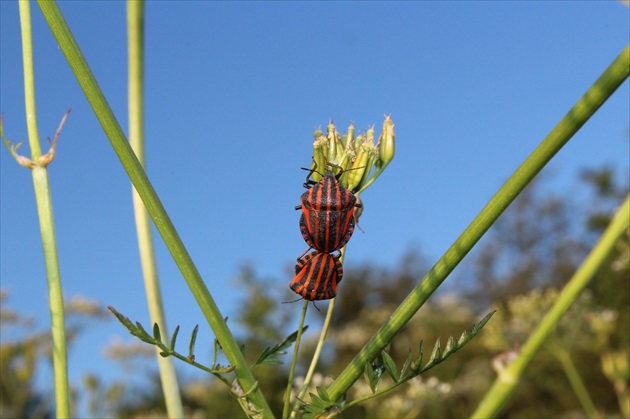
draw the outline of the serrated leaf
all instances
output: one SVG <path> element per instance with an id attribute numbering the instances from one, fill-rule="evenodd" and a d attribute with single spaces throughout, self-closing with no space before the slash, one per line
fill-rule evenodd
<path id="1" fill-rule="evenodd" d="M 113 308 L 112 306 L 108 306 L 108 308 L 114 315 L 120 323 L 132 333 L 135 329 L 135 327 L 131 321 L 130 320 L 130 319 L 124 316 Z"/>
<path id="2" fill-rule="evenodd" d="M 162 342 L 161 337 L 159 326 L 157 323 L 154 323 L 153 328 L 153 338 L 154 338 L 156 342 Z"/>
<path id="3" fill-rule="evenodd" d="M 365 365 L 364 374 L 366 380 L 373 393 L 375 393 L 378 387 L 379 382 L 380 380 L 375 371 L 371 363 L 367 362 Z"/>
<path id="4" fill-rule="evenodd" d="M 282 364 L 278 357 L 286 354 L 285 348 L 286 349 L 296 341 L 298 333 L 298 331 L 295 331 L 281 342 L 273 347 L 269 347 L 265 348 L 257 360 L 252 366 L 253 367 L 260 365 L 271 365 Z M 303 326 L 302 333 L 308 329 L 308 326 Z"/>
<path id="5" fill-rule="evenodd" d="M 494 311 L 489 312 L 478 324 L 474 325 L 470 333 L 473 334 L 477 334 L 485 325 L 496 312 L 496 310 L 492 310 Z"/>
<path id="6" fill-rule="evenodd" d="M 143 326 L 139 322 L 135 322 L 135 331 L 132 332 L 132 335 L 147 343 L 154 344 L 155 344 L 155 341 L 153 337 L 147 333 Z"/>
<path id="7" fill-rule="evenodd" d="M 468 337 L 468 332 L 465 330 L 464 330 L 461 335 L 457 342 L 458 347 L 461 346 L 467 341 Z"/>
<path id="8" fill-rule="evenodd" d="M 139 322 L 136 322 L 134 326 L 130 319 L 124 316 L 118 312 L 112 307 L 108 305 L 108 309 L 114 314 L 117 319 L 130 333 L 132 335 L 147 343 L 154 344 L 154 339 L 147 333 Z"/>
<path id="9" fill-rule="evenodd" d="M 175 348 L 176 340 L 180 328 L 179 324 L 175 329 L 172 336 L 170 340 L 169 347 L 170 351 L 173 352 Z"/>
<path id="10" fill-rule="evenodd" d="M 194 361 L 194 349 L 196 341 L 196 339 L 199 327 L 200 326 L 196 325 L 192 332 L 191 337 L 191 339 L 189 345 L 189 354 L 188 358 L 191 359 L 191 357 Z"/>
<path id="11" fill-rule="evenodd" d="M 426 371 L 441 362 L 460 349 L 473 339 L 472 338 L 478 334 L 496 311 L 496 310 L 489 313 L 476 325 L 474 325 L 468 333 L 463 333 L 456 345 L 452 336 L 447 343 L 446 349 L 442 352 L 440 351 L 439 340 L 436 343 L 431 358 L 427 364 L 419 370 L 415 372 L 419 373 L 418 374 Z"/>
<path id="12" fill-rule="evenodd" d="M 476 336 L 480 332 L 490 319 L 496 312 L 496 309 L 487 314 L 482 318 L 480 322 L 473 326 L 470 331 L 463 333 L 458 342 L 457 350 L 461 348 Z"/>
<path id="13" fill-rule="evenodd" d="M 375 373 L 379 379 L 380 380 L 385 370 L 383 358 L 382 353 L 377 356 L 377 358 L 372 362 L 372 366 L 373 368 Z"/>
<path id="14" fill-rule="evenodd" d="M 392 378 L 394 382 L 398 382 L 399 378 L 397 368 L 395 362 L 389 354 L 388 352 L 383 351 L 382 353 L 383 363 L 385 368 L 388 373 Z"/>
<path id="15" fill-rule="evenodd" d="M 216 364 L 216 363 L 218 355 L 221 350 L 221 346 L 215 336 L 214 343 L 213 351 L 212 366 L 213 369 Z"/>
<path id="16" fill-rule="evenodd" d="M 322 387 L 317 387 L 316 389 L 320 398 L 325 402 L 329 402 L 331 401 L 329 396 L 325 389 Z"/>
<path id="17" fill-rule="evenodd" d="M 429 358 L 428 364 L 429 364 L 433 363 L 436 359 L 439 360 L 441 356 L 441 347 L 440 338 L 438 338 L 434 346 L 430 359 Z"/>
<path id="18" fill-rule="evenodd" d="M 407 369 L 408 369 L 411 363 L 411 357 L 412 355 L 411 350 L 409 350 L 408 355 L 405 360 L 402 368 L 400 374 L 400 378 L 401 380 L 406 378 Z"/>
<path id="19" fill-rule="evenodd" d="M 143 336 L 145 338 L 151 338 L 151 337 L 146 331 L 142 325 L 141 323 L 136 321 L 135 323 L 135 327 L 137 332 L 136 336 L 140 337 L 142 340 Z"/>
<path id="20" fill-rule="evenodd" d="M 451 335 L 447 341 L 446 347 L 445 348 L 443 352 L 443 356 L 447 356 L 452 352 L 456 351 L 457 349 L 457 347 L 455 346 L 453 337 Z"/>
<path id="21" fill-rule="evenodd" d="M 419 354 L 418 358 L 414 361 L 412 362 L 411 367 L 412 371 L 414 371 L 414 373 L 418 373 L 421 369 L 422 368 L 423 352 L 423 340 L 421 340 L 419 346 Z"/>
<path id="22" fill-rule="evenodd" d="M 309 392 L 311 402 L 306 406 L 314 408 L 320 407 L 318 408 L 325 408 L 327 405 L 319 396 L 313 393 Z"/>

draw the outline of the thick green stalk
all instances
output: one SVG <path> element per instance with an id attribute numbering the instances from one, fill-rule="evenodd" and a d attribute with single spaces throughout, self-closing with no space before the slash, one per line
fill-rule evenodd
<path id="1" fill-rule="evenodd" d="M 64 318 L 63 298 L 54 227 L 52 208 L 47 170 L 45 165 L 35 164 L 32 168 L 32 173 L 43 247 L 48 286 L 53 350 L 52 349 L 56 411 L 56 418 L 66 418 L 70 417 L 67 369 L 67 355 Z M 28 135 L 33 161 L 38 161 L 41 155 L 36 117 L 35 95 L 30 5 L 29 1 L 20 1 L 19 6 L 22 36 L 25 96 Z"/>
<path id="2" fill-rule="evenodd" d="M 144 91 L 144 1 L 128 0 L 127 5 L 129 76 L 129 141 L 140 163 L 145 167 L 144 136 L 144 109 L 143 105 Z M 132 193 L 141 263 L 143 273 L 146 296 L 152 323 L 157 323 L 164 336 L 168 336 L 157 271 L 150 218 L 138 193 L 132 187 Z M 167 412 L 170 418 L 183 418 L 184 414 L 178 382 L 172 357 L 161 357 L 160 349 L 156 347 L 156 353 Z"/>
<path id="3" fill-rule="evenodd" d="M 338 400 L 363 373 L 365 363 L 375 358 L 391 341 L 398 332 L 410 321 L 412 317 L 453 270 L 509 205 L 536 175 L 625 80 L 630 72 L 630 46 L 629 44 L 574 106 L 504 184 L 444 255 L 436 263 L 420 283 L 393 313 L 391 317 L 368 342 L 328 389 L 328 394 L 332 400 Z"/>
<path id="4" fill-rule="evenodd" d="M 534 331 L 520 351 L 516 359 L 504 370 L 500 372 L 493 385 L 472 415 L 475 418 L 488 418 L 496 416 L 501 408 L 509 399 L 526 368 L 552 332 L 564 313 L 577 298 L 588 282 L 604 262 L 619 238 L 630 225 L 630 195 L 629 195 L 598 242 L 583 263 L 564 288 L 553 306 Z"/>
<path id="5" fill-rule="evenodd" d="M 38 4 L 49 26 L 96 115 L 113 148 L 142 200 L 156 227 L 218 340 L 230 363 L 235 366 L 235 372 L 241 389 L 247 396 L 252 407 L 260 411 L 262 416 L 269 417 L 273 415 L 239 347 L 192 260 L 140 164 L 106 100 L 56 3 L 48 0 L 38 0 Z"/>

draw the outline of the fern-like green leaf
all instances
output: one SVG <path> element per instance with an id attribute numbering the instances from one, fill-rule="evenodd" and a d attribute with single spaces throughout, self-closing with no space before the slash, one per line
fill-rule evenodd
<path id="1" fill-rule="evenodd" d="M 324 400 L 317 395 L 309 392 L 311 399 L 311 403 L 304 405 L 305 411 L 302 417 L 305 419 L 319 419 L 330 418 L 336 415 L 341 412 L 342 408 L 337 404 Z M 327 393 L 324 394 L 328 397 Z M 320 391 L 318 387 L 318 392 Z"/>
<path id="2" fill-rule="evenodd" d="M 316 389 L 318 393 L 318 395 L 321 399 L 323 402 L 327 402 L 328 403 L 331 401 L 329 396 L 325 389 L 322 387 L 317 387 Z"/>
<path id="3" fill-rule="evenodd" d="M 379 382 L 380 382 L 380 378 L 377 375 L 371 363 L 368 361 L 365 365 L 364 374 L 365 379 L 374 394 L 377 391 Z"/>
<path id="4" fill-rule="evenodd" d="M 382 355 L 383 362 L 385 369 L 395 382 L 399 382 L 399 377 L 396 364 L 392 357 L 390 356 L 388 352 L 384 351 L 380 354 Z"/>
<path id="5" fill-rule="evenodd" d="M 440 338 L 438 338 L 435 344 L 429 360 L 428 363 L 429 364 L 433 363 L 437 360 L 441 359 L 441 345 Z"/>
<path id="6" fill-rule="evenodd" d="M 443 352 L 443 357 L 446 356 L 448 356 L 450 353 L 455 351 L 456 349 L 454 341 L 454 339 L 451 335 L 447 341 L 446 347 L 445 348 Z"/>
<path id="7" fill-rule="evenodd" d="M 282 361 L 279 360 L 279 357 L 286 354 L 285 348 L 286 349 L 296 341 L 298 333 L 298 331 L 295 331 L 281 342 L 273 347 L 267 347 L 261 354 L 252 367 L 259 365 L 269 365 L 282 364 Z M 302 333 L 308 329 L 308 326 L 303 326 Z"/>
<path id="8" fill-rule="evenodd" d="M 169 347 L 170 351 L 173 352 L 175 348 L 176 340 L 180 328 L 179 324 L 175 329 L 172 336 L 170 340 Z"/>
<path id="9" fill-rule="evenodd" d="M 475 337 L 482 329 L 496 311 L 496 309 L 486 315 L 480 322 L 472 327 L 470 331 L 462 333 L 456 344 L 452 337 L 449 338 L 446 348 L 442 353 L 439 340 L 437 341 L 430 359 L 428 363 L 418 371 L 418 374 L 424 372 L 438 364 L 463 347 Z"/>
<path id="10" fill-rule="evenodd" d="M 194 349 L 196 341 L 196 339 L 199 327 L 200 326 L 196 325 L 192 332 L 191 337 L 189 344 L 189 353 L 188 358 L 194 360 Z"/>
<path id="11" fill-rule="evenodd" d="M 216 364 L 218 355 L 222 349 L 220 343 L 216 338 L 215 336 L 213 348 L 212 369 Z"/>
<path id="12" fill-rule="evenodd" d="M 148 334 L 139 322 L 136 322 L 134 326 L 130 319 L 124 316 L 118 312 L 112 307 L 108 305 L 108 308 L 115 316 L 122 325 L 134 336 L 147 343 L 155 344 L 155 340 Z"/>
<path id="13" fill-rule="evenodd" d="M 411 369 L 414 374 L 414 376 L 418 374 L 422 367 L 423 353 L 423 340 L 421 340 L 419 346 L 419 354 L 417 359 L 411 363 Z"/>
<path id="14" fill-rule="evenodd" d="M 157 323 L 154 323 L 153 328 L 153 338 L 154 338 L 156 342 L 162 342 L 161 337 L 159 326 Z"/>
<path id="15" fill-rule="evenodd" d="M 400 373 L 400 380 L 402 380 L 406 378 L 407 370 L 411 364 L 411 360 L 412 354 L 410 349 L 406 358 Z"/>

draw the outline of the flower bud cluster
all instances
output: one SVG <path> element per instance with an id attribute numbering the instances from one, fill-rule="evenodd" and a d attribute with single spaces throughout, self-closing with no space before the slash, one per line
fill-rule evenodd
<path id="1" fill-rule="evenodd" d="M 384 170 L 387 165 L 392 161 L 395 151 L 395 141 L 394 124 L 390 116 L 386 116 L 381 134 L 375 142 L 375 131 L 373 127 L 362 133 L 355 136 L 355 128 L 352 122 L 349 127 L 346 134 L 340 135 L 332 121 L 328 124 L 325 135 L 320 129 L 315 131 L 314 136 L 313 167 L 330 169 L 327 163 L 341 167 L 343 173 L 339 181 L 344 187 L 358 194 L 367 188 Z M 320 181 L 324 172 L 312 172 L 312 179 L 316 182 Z"/>

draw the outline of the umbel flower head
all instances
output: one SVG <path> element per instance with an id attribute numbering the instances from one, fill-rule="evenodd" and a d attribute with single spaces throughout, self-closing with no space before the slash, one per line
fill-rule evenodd
<path id="1" fill-rule="evenodd" d="M 328 124 L 325 136 L 321 130 L 316 130 L 314 134 L 313 168 L 318 167 L 311 176 L 315 182 L 319 182 L 326 169 L 339 173 L 333 165 L 340 167 L 343 171 L 339 181 L 341 185 L 357 194 L 363 191 L 377 179 L 392 160 L 395 152 L 395 141 L 394 124 L 390 116 L 386 116 L 383 125 L 383 129 L 375 144 L 375 131 L 373 127 L 355 137 L 355 128 L 352 122 L 349 127 L 346 134 L 340 135 L 332 121 Z"/>

